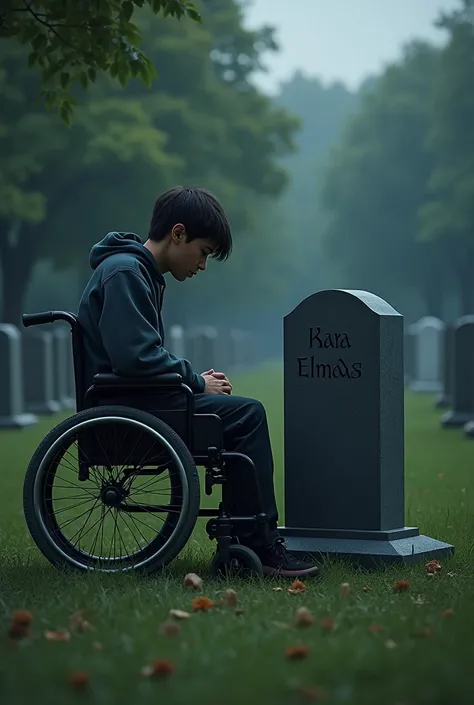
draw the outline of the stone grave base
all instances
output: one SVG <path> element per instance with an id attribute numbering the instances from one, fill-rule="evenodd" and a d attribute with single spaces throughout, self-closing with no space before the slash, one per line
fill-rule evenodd
<path id="1" fill-rule="evenodd" d="M 464 431 L 466 435 L 470 438 L 474 438 L 474 421 L 470 421 L 464 425 Z"/>
<path id="2" fill-rule="evenodd" d="M 454 547 L 450 544 L 419 534 L 419 528 L 409 527 L 386 531 L 372 531 L 316 529 L 299 529 L 280 526 L 279 532 L 284 537 L 288 550 L 301 557 L 308 553 L 317 556 L 345 558 L 363 568 L 376 568 L 390 564 L 405 565 L 428 561 L 434 558 L 449 557 L 454 554 Z"/>
<path id="3" fill-rule="evenodd" d="M 412 380 L 409 386 L 411 390 L 415 392 L 430 393 L 438 393 L 442 391 L 442 386 L 440 382 L 436 381 L 422 381 Z"/>
<path id="4" fill-rule="evenodd" d="M 33 414 L 27 413 L 15 414 L 17 415 L 0 416 L 0 428 L 22 428 L 30 426 L 35 424 L 38 422 L 38 418 Z"/>
<path id="5" fill-rule="evenodd" d="M 451 405 L 451 399 L 448 395 L 442 394 L 438 397 L 438 398 L 435 403 L 436 408 L 449 408 Z"/>
<path id="6" fill-rule="evenodd" d="M 472 412 L 459 412 L 451 410 L 444 414 L 441 418 L 441 425 L 444 427 L 459 427 L 464 426 L 470 422 L 474 421 Z"/>

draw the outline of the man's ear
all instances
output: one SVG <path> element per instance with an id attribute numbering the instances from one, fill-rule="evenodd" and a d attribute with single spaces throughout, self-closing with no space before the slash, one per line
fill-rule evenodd
<path id="1" fill-rule="evenodd" d="M 182 240 L 184 240 L 186 232 L 185 229 L 184 225 L 180 223 L 174 225 L 171 232 L 172 236 L 172 240 L 176 243 L 177 243 Z"/>

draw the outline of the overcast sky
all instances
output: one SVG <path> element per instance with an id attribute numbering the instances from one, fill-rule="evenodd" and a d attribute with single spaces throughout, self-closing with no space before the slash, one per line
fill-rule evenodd
<path id="1" fill-rule="evenodd" d="M 398 57 L 404 43 L 415 37 L 424 38 L 440 44 L 444 41 L 444 34 L 432 25 L 441 10 L 450 10 L 461 6 L 460 0 L 252 0 L 246 12 L 246 26 L 253 27 L 269 24 L 274 25 L 281 49 L 278 55 L 268 55 L 267 66 L 272 70 L 269 75 L 260 75 L 256 81 L 265 92 L 274 93 L 278 88 L 279 82 L 291 76 L 296 69 L 301 69 L 310 76 L 317 76 L 326 83 L 341 79 L 351 88 L 356 88 L 367 75 L 379 72 L 385 64 Z"/>

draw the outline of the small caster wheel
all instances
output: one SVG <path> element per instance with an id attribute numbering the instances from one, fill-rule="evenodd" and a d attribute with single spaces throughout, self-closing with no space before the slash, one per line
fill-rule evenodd
<path id="1" fill-rule="evenodd" d="M 253 550 L 243 545 L 237 544 L 231 544 L 228 549 L 229 553 L 229 558 L 228 562 L 224 562 L 218 552 L 214 557 L 211 564 L 211 572 L 214 577 L 224 577 L 230 574 L 233 577 L 246 578 L 258 575 L 263 576 L 263 568 L 261 560 Z"/>

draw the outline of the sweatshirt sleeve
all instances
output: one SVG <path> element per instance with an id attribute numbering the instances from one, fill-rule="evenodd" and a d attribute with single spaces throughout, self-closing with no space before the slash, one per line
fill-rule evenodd
<path id="1" fill-rule="evenodd" d="M 202 376 L 193 372 L 190 362 L 172 355 L 163 346 L 163 342 L 156 327 L 156 310 L 149 287 L 144 279 L 134 269 L 124 269 L 116 271 L 104 280 L 102 287 L 103 293 L 103 305 L 99 323 L 99 328 L 104 346 L 111 362 L 113 372 L 121 377 L 150 376 L 169 373 L 178 373 L 183 377 L 183 381 L 195 393 L 204 392 L 205 381 Z"/>

